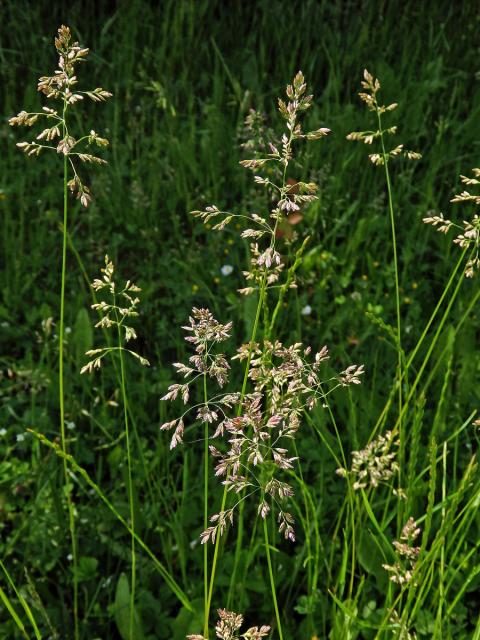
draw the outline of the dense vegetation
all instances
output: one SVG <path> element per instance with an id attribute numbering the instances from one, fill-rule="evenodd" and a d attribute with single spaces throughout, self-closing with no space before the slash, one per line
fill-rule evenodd
<path id="1" fill-rule="evenodd" d="M 479 8 L 471 1 L 454 8 L 449 3 L 289 2 L 225 3 L 213 0 L 48 3 L 5 0 L 0 5 L 1 140 L 0 177 L 0 638 L 165 639 L 183 640 L 187 634 L 208 634 L 203 615 L 209 602 L 211 639 L 219 607 L 245 615 L 244 627 L 271 625 L 270 637 L 290 639 L 480 638 L 480 473 L 477 465 L 479 381 L 477 356 L 479 275 L 463 276 L 479 242 L 474 199 L 450 203 L 463 190 L 479 195 L 476 183 L 461 184 L 460 174 L 474 180 L 480 134 Z M 231 336 L 219 349 L 230 356 L 255 333 L 265 368 L 286 355 L 264 345 L 263 339 L 330 349 L 325 374 L 341 386 L 303 414 L 292 450 L 297 461 L 281 471 L 295 493 L 285 501 L 295 520 L 295 542 L 278 533 L 277 512 L 257 514 L 258 500 L 245 500 L 216 546 L 199 544 L 206 516 L 220 512 L 224 490 L 210 461 L 204 486 L 205 417 L 185 419 L 184 443 L 170 450 L 171 434 L 159 428 L 179 417 L 182 406 L 161 401 L 170 385 L 181 382 L 171 363 L 187 362 L 193 352 L 183 329 L 194 308 L 208 308 Z M 63 163 L 57 153 L 25 158 L 15 143 L 34 139 L 42 128 L 20 131 L 9 126 L 11 116 L 50 104 L 37 90 L 37 79 L 57 69 L 53 38 L 62 23 L 91 54 L 78 70 L 79 85 L 108 89 L 114 97 L 71 106 L 71 129 L 104 135 L 111 143 L 98 152 L 109 165 L 81 167 L 93 199 L 87 208 L 70 195 L 68 227 L 63 226 Z M 190 214 L 213 206 L 249 217 L 254 211 L 266 219 L 278 202 L 270 188 L 239 164 L 285 131 L 285 118 L 276 104 L 301 68 L 314 99 L 302 115 L 305 131 L 332 130 L 320 140 L 299 140 L 286 176 L 274 169 L 267 176 L 291 202 L 316 182 L 318 197 L 278 220 L 272 238 L 284 268 L 280 285 L 294 268 L 298 288 L 265 290 L 262 276 L 251 297 L 236 292 L 247 285 L 241 272 L 254 269 L 250 247 L 235 219 L 220 232 Z M 109 254 L 119 284 L 131 279 L 142 289 L 129 314 L 137 337 L 127 345 L 151 366 L 119 350 L 93 374 L 79 374 L 89 361 L 84 352 L 117 344 L 117 334 L 90 308 L 106 291 L 92 286 Z M 345 139 L 352 131 L 377 130 L 376 120 L 357 96 L 365 68 L 381 80 L 379 102 L 399 106 L 383 115 L 386 127 L 399 127 L 384 143 L 422 153 L 416 160 L 385 155 L 378 136 L 367 146 Z M 440 234 L 421 220 L 441 214 L 457 224 L 474 221 L 466 249 L 451 242 L 456 233 Z M 355 450 L 389 467 L 380 484 L 354 480 Z M 258 378 L 244 384 L 245 361 L 232 361 L 227 392 L 260 392 Z M 62 237 L 66 247 L 65 328 L 60 332 Z M 360 385 L 343 385 L 348 365 L 365 365 Z M 266 404 L 270 404 L 276 379 L 266 376 Z M 274 465 L 265 464 L 258 484 L 264 488 Z M 204 403 L 202 384 L 192 392 L 193 403 Z M 233 402 L 235 412 L 246 413 L 243 397 Z M 368 160 L 368 153 L 379 153 L 379 167 Z M 59 383 L 63 382 L 64 408 L 59 406 Z M 117 345 L 125 347 L 122 324 Z"/>

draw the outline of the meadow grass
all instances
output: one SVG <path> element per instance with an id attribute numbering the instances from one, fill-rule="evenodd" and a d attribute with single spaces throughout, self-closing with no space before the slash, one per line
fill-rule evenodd
<path id="1" fill-rule="evenodd" d="M 2 2 L 0 45 L 3 155 L 0 161 L 1 253 L 1 412 L 0 515 L 2 552 L 0 638 L 76 637 L 83 638 L 184 638 L 188 633 L 214 637 L 215 608 L 244 613 L 244 629 L 269 624 L 272 637 L 296 638 L 480 638 L 478 538 L 480 481 L 475 459 L 477 443 L 478 369 L 476 356 L 478 281 L 462 277 L 469 253 L 421 222 L 442 212 L 456 224 L 471 219 L 473 208 L 449 201 L 464 189 L 458 176 L 477 166 L 479 92 L 474 34 L 479 22 L 472 5 L 462 4 L 459 17 L 447 4 L 387 6 L 366 2 L 354 7 L 318 2 L 259 2 L 253 9 L 209 1 L 164 2 L 159 9 L 137 0 L 112 9 L 104 3 L 71 3 L 68 7 Z M 283 342 L 330 346 L 332 369 L 339 371 L 352 362 L 366 365 L 361 387 L 337 393 L 307 416 L 294 446 L 301 463 L 285 473 L 296 490 L 289 507 L 296 520 L 296 543 L 278 537 L 275 520 L 256 518 L 256 508 L 242 501 L 238 524 L 212 547 L 200 549 L 199 538 L 209 516 L 221 507 L 223 493 L 207 455 L 206 426 L 185 424 L 185 445 L 170 453 L 168 436 L 158 428 L 176 415 L 160 398 L 174 379 L 170 363 L 190 357 L 181 331 L 192 307 L 208 307 L 220 322 L 234 321 L 230 349 L 267 332 Z M 286 292 L 265 317 L 257 299 L 238 296 L 248 262 L 248 246 L 233 223 L 214 234 L 188 213 L 211 204 L 243 215 L 265 212 L 269 200 L 237 162 L 247 156 L 244 121 L 251 107 L 261 110 L 274 131 L 282 125 L 275 103 L 300 67 L 316 99 L 307 115 L 307 130 L 327 126 L 334 134 L 303 149 L 290 177 L 318 183 L 318 200 L 303 208 L 298 224 L 281 226 L 281 251 L 291 266 L 304 239 L 310 236 L 296 267 L 298 289 Z M 62 225 L 62 173 L 58 158 L 24 159 L 14 145 L 21 139 L 6 121 L 21 109 L 38 110 L 36 80 L 55 65 L 52 36 L 63 21 L 92 53 L 81 74 L 91 86 L 108 86 L 115 99 L 75 114 L 74 127 L 94 125 L 109 138 L 108 167 L 87 173 L 95 198 L 85 211 L 70 199 L 69 225 Z M 104 368 L 94 378 L 79 375 L 87 351 L 104 344 L 94 330 L 96 294 L 89 286 L 108 252 L 120 273 L 142 286 L 142 303 L 134 350 L 152 363 L 148 369 L 127 358 Z M 345 141 L 347 134 L 367 127 L 368 115 L 356 96 L 365 67 L 382 81 L 381 100 L 399 103 L 391 124 L 399 125 L 398 140 L 423 154 L 421 161 L 389 163 L 390 191 L 381 167 L 370 166 L 364 147 Z M 384 487 L 353 487 L 354 479 L 339 477 L 335 470 L 361 465 L 372 442 L 387 459 L 393 450 L 395 434 L 400 434 L 398 469 Z M 74 563 L 64 506 L 71 494 L 78 547 Z M 60 336 L 59 293 L 64 233 L 65 333 Z M 58 413 L 58 387 L 64 378 L 65 420 Z M 414 539 L 402 530 L 412 516 L 421 531 Z M 232 388 L 242 389 L 247 377 L 238 369 L 232 373 Z M 58 424 L 65 425 L 65 445 L 58 441 Z M 379 436 L 394 433 L 383 451 Z M 404 490 L 406 501 L 392 494 L 392 488 Z M 61 463 L 69 469 L 67 493 Z M 297 245 L 284 244 L 297 231 Z M 57 362 L 64 351 L 63 377 Z"/>

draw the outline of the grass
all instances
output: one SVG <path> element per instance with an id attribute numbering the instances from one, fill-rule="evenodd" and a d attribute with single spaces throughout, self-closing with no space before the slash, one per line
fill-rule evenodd
<path id="1" fill-rule="evenodd" d="M 407 629 L 421 638 L 475 638 L 479 637 L 478 503 L 480 480 L 474 457 L 477 446 L 478 368 L 476 357 L 478 282 L 461 277 L 467 255 L 421 222 L 431 209 L 459 222 L 471 211 L 448 202 L 462 188 L 458 176 L 477 166 L 480 98 L 474 40 L 478 22 L 473 5 L 464 4 L 457 14 L 445 3 L 380 7 L 371 1 L 352 6 L 318 2 L 258 2 L 255 8 L 204 1 L 165 2 L 158 8 L 136 0 L 113 8 L 106 3 L 74 2 L 67 7 L 2 2 L 0 105 L 2 109 L 0 299 L 0 465 L 1 589 L 0 638 L 74 637 L 74 582 L 78 583 L 78 637 L 183 639 L 187 633 L 205 633 L 204 604 L 244 612 L 247 626 L 269 624 L 276 638 L 279 618 L 284 639 L 407 638 Z M 276 98 L 300 67 L 316 99 L 307 119 L 309 129 L 327 125 L 334 133 L 323 143 L 308 145 L 292 177 L 319 182 L 319 199 L 307 208 L 295 229 L 302 239 L 310 236 L 297 269 L 299 290 L 286 293 L 273 320 L 273 332 L 287 344 L 300 340 L 316 348 L 329 343 L 335 370 L 354 362 L 366 364 L 362 387 L 333 395 L 328 409 L 310 413 L 295 444 L 303 464 L 289 473 L 296 490 L 291 509 L 298 523 L 295 545 L 275 534 L 276 522 L 255 520 L 254 508 L 245 503 L 241 528 L 229 531 L 208 558 L 197 544 L 206 517 L 221 505 L 222 489 L 201 462 L 205 441 L 169 453 L 169 439 L 158 427 L 175 416 L 159 399 L 174 380 L 170 363 L 189 356 L 181 331 L 192 306 L 208 306 L 220 322 L 235 321 L 231 345 L 249 340 L 255 325 L 262 335 L 266 327 L 255 300 L 238 297 L 248 248 L 234 227 L 212 234 L 187 212 L 211 204 L 243 214 L 265 208 L 265 193 L 252 190 L 251 176 L 239 166 L 243 121 L 250 107 L 261 108 L 277 131 L 282 122 L 275 110 Z M 55 64 L 51 38 L 63 21 L 92 52 L 82 72 L 92 86 L 108 86 L 115 99 L 77 116 L 76 126 L 92 122 L 109 137 L 108 168 L 87 173 L 95 199 L 86 211 L 70 199 L 69 226 L 62 228 L 61 170 L 57 158 L 28 161 L 14 148 L 19 138 L 6 119 L 23 108 L 38 108 L 36 80 Z M 143 288 L 135 349 L 152 362 L 148 370 L 124 359 L 125 386 L 119 383 L 120 367 L 104 367 L 95 379 L 79 375 L 85 352 L 99 344 L 92 327 L 90 282 L 108 251 L 121 274 L 130 277 Z M 420 162 L 391 164 L 404 370 L 403 386 L 395 389 L 398 313 L 388 195 L 382 170 L 369 165 L 364 147 L 345 141 L 348 132 L 362 128 L 368 117 L 356 95 L 364 66 L 381 79 L 383 100 L 398 101 L 399 140 L 424 154 Z M 351 465 L 351 451 L 363 449 L 372 437 L 401 427 L 403 434 L 402 484 L 409 498 L 400 506 L 388 490 L 353 492 L 334 470 Z M 404 590 L 392 583 L 382 565 L 396 562 L 392 543 L 411 514 L 423 531 L 414 579 Z M 65 270 L 65 421 L 68 452 L 58 445 L 59 292 L 63 229 L 68 232 Z M 78 544 L 77 569 L 72 569 L 61 460 L 68 462 Z M 128 425 L 133 484 L 129 491 L 125 421 Z M 196 440 L 199 428 L 186 425 L 185 440 Z M 240 388 L 244 378 L 238 369 L 233 381 Z M 132 587 L 132 545 L 137 565 Z M 226 263 L 234 268 L 229 276 L 220 271 Z M 211 595 L 204 579 L 215 577 Z M 279 615 L 269 592 L 272 581 Z"/>

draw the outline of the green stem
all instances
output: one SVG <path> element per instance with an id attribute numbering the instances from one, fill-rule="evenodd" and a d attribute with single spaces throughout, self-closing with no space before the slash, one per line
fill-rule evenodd
<path id="1" fill-rule="evenodd" d="M 62 451 L 67 455 L 67 448 L 65 430 L 64 374 L 64 345 L 65 323 L 64 319 L 65 311 L 66 256 L 67 248 L 68 204 L 68 190 L 67 186 L 68 174 L 67 156 L 64 154 L 63 171 L 63 217 L 62 250 L 61 285 L 60 300 L 59 341 L 59 396 L 60 418 L 60 430 Z M 73 597 L 74 631 L 75 640 L 79 640 L 78 601 L 78 580 L 77 549 L 75 527 L 75 516 L 69 483 L 68 469 L 65 457 L 63 463 L 64 479 L 67 499 L 73 573 Z M 63 113 L 63 130 L 64 138 L 68 133 L 66 118 L 67 104 L 64 100 Z"/>
<path id="2" fill-rule="evenodd" d="M 310 510 L 310 505 L 307 496 L 308 490 L 304 481 L 301 462 L 297 446 L 295 440 L 292 441 L 295 456 L 297 459 L 297 465 L 300 484 L 304 505 L 305 513 L 305 526 L 304 524 L 306 551 L 308 559 L 307 568 L 307 591 L 308 595 L 313 594 L 316 587 L 316 577 L 318 565 L 318 545 L 316 546 L 315 555 L 312 556 L 311 545 L 310 539 L 311 533 Z M 307 612 L 307 621 L 310 635 L 313 637 L 314 633 L 313 618 L 311 610 Z M 312 574 L 312 567 L 311 558 L 314 558 L 313 577 Z M 313 511 L 313 516 L 315 519 L 315 514 Z M 315 533 L 318 534 L 317 528 Z"/>
<path id="3" fill-rule="evenodd" d="M 283 303 L 286 294 L 294 280 L 295 273 L 297 269 L 301 264 L 304 251 L 311 237 L 307 236 L 304 240 L 301 246 L 295 255 L 295 260 L 293 264 L 289 269 L 287 273 L 287 278 L 285 284 L 280 289 L 277 303 L 274 309 L 271 320 L 268 327 L 268 337 L 272 335 L 273 329 L 278 315 Z"/>
<path id="4" fill-rule="evenodd" d="M 129 506 L 131 529 L 131 581 L 130 600 L 129 623 L 129 640 L 134 640 L 134 621 L 136 586 L 136 561 L 135 538 L 135 522 L 134 501 L 133 488 L 132 465 L 131 452 L 128 407 L 126 388 L 125 366 L 123 352 L 121 330 L 119 322 L 117 322 L 117 326 L 119 350 L 121 381 L 122 398 L 123 402 L 126 444 L 127 456 Z"/>
<path id="5" fill-rule="evenodd" d="M 204 422 L 204 427 L 204 531 L 208 526 L 208 470 L 209 451 L 208 447 L 209 443 L 208 422 Z M 206 640 L 209 638 L 209 595 L 208 570 L 208 545 L 204 543 L 203 548 L 204 572 L 204 636 Z M 204 402 L 207 406 L 207 384 L 206 371 L 203 377 Z"/>
<path id="6" fill-rule="evenodd" d="M 261 286 L 254 324 L 250 341 L 250 347 L 242 385 L 241 398 L 237 408 L 237 417 L 241 412 L 242 402 L 245 394 L 247 385 L 253 346 L 258 328 L 259 320 L 265 294 L 266 284 L 265 277 Z M 208 625 L 209 612 L 210 612 L 212 596 L 218 558 L 219 548 L 221 537 L 219 534 L 216 538 L 209 584 L 207 604 L 205 616 L 206 621 L 205 624 Z M 224 511 L 227 498 L 227 490 L 225 486 L 223 493 L 221 507 L 220 511 Z M 239 519 L 239 533 L 237 537 L 237 548 L 239 537 L 241 541 L 241 527 L 242 529 L 241 519 Z M 235 567 L 234 571 L 236 571 L 236 562 Z M 242 501 L 241 505 L 245 504 Z"/>
<path id="7" fill-rule="evenodd" d="M 7 593 L 0 587 L 0 601 L 2 601 L 4 605 L 6 610 L 7 610 L 17 626 L 22 636 L 26 640 L 30 640 L 30 637 L 25 628 L 23 623 L 18 615 L 15 610 L 8 597 Z"/>
<path id="8" fill-rule="evenodd" d="M 0 560 L 0 567 L 4 574 L 9 585 L 16 595 L 28 618 L 34 630 L 36 640 L 43 640 L 30 607 L 22 593 L 17 587 L 3 562 Z M 27 633 L 22 623 L 16 613 L 7 595 L 3 598 L 1 587 L 0 588 L 0 598 L 3 600 L 6 607 L 27 640 L 31 637 Z"/>
<path id="9" fill-rule="evenodd" d="M 396 235 L 392 188 L 388 164 L 388 156 L 386 152 L 383 134 L 381 117 L 379 109 L 377 107 L 377 115 L 385 174 L 388 196 L 388 203 L 392 240 L 394 265 L 395 287 L 396 309 L 397 341 L 397 372 L 399 419 L 399 439 L 400 443 L 399 454 L 399 467 L 398 478 L 399 486 L 401 486 L 405 447 L 405 440 L 403 431 L 402 408 L 403 403 L 402 392 L 403 365 L 402 356 L 401 329 L 400 292 L 399 281 L 399 274 Z M 399 508 L 399 517 L 401 520 L 401 513 Z"/>
<path id="10" fill-rule="evenodd" d="M 351 480 L 347 475 L 347 497 L 350 510 L 351 542 L 351 569 L 349 585 L 349 597 L 353 598 L 353 593 L 355 577 L 356 553 L 356 524 L 355 520 L 356 504 L 355 493 L 352 486 Z M 347 464 L 345 452 L 341 440 L 339 428 L 329 402 L 326 399 L 325 403 L 335 432 L 336 437 L 341 453 L 344 468 L 347 469 Z M 346 531 L 344 535 L 348 535 Z"/>
<path id="11" fill-rule="evenodd" d="M 413 396 L 440 336 L 451 309 L 454 303 L 465 278 L 460 277 L 450 299 L 446 309 L 442 317 L 428 348 L 421 365 L 409 391 L 404 405 L 400 414 L 392 429 L 393 435 L 398 432 L 403 415 L 406 411 Z M 473 298 L 465 313 L 464 313 L 460 322 L 459 326 L 470 312 L 480 295 L 480 290 Z"/>
<path id="12" fill-rule="evenodd" d="M 462 265 L 468 248 L 465 248 L 459 258 L 455 267 L 450 276 L 449 280 L 428 321 L 414 349 L 406 361 L 404 375 L 410 368 L 426 337 L 445 299 L 453 284 L 458 271 Z M 392 395 L 390 395 L 381 412 L 379 417 L 376 422 L 370 437 L 370 441 L 374 438 L 381 426 L 384 422 L 390 408 Z M 441 319 L 442 326 L 446 319 L 450 308 L 459 290 L 458 284 L 448 306 Z M 406 410 L 408 404 L 408 400 L 411 396 L 411 393 L 407 399 L 403 409 Z"/>
<path id="13" fill-rule="evenodd" d="M 250 346 L 244 373 L 240 400 L 237 407 L 237 417 L 241 414 L 243 400 L 245 395 L 247 386 L 253 349 L 253 344 L 256 338 L 261 312 L 265 303 L 267 287 L 267 275 L 265 273 L 260 284 L 259 295 L 254 323 L 250 340 Z M 215 543 L 214 555 L 211 572 L 206 615 L 206 624 L 208 624 L 208 619 L 210 610 L 219 549 L 220 541 L 221 536 L 217 535 Z M 232 578 L 235 579 L 238 560 L 241 548 L 243 533 L 243 515 L 244 503 L 242 500 L 240 508 L 239 521 L 237 533 L 234 568 Z M 280 192 L 280 197 L 285 196 L 286 184 L 286 177 L 288 165 L 288 160 L 284 165 L 282 180 L 282 186 Z M 270 243 L 270 248 L 274 249 L 279 220 L 277 216 L 272 233 Z M 224 511 L 227 498 L 227 487 L 225 486 L 222 498 L 221 511 Z M 293 140 L 293 130 L 290 130 L 289 139 L 287 145 L 288 153 Z"/>
<path id="14" fill-rule="evenodd" d="M 280 616 L 278 606 L 276 592 L 275 582 L 273 574 L 273 570 L 272 566 L 268 533 L 267 518 L 263 518 L 263 524 L 264 538 L 268 568 L 271 588 L 272 596 L 275 612 L 277 624 L 278 632 L 280 640 L 283 640 L 283 636 Z"/>
<path id="15" fill-rule="evenodd" d="M 251 360 L 253 344 L 256 337 L 261 312 L 266 302 L 267 280 L 265 273 L 260 286 L 259 297 L 254 324 L 250 341 L 250 347 L 244 374 L 241 397 L 237 410 L 237 416 L 241 414 L 242 403 L 246 390 Z M 230 581 L 229 598 L 230 599 L 232 585 L 235 584 L 237 568 L 241 550 L 243 535 L 243 518 L 245 503 L 241 501 L 238 524 L 234 566 L 232 577 Z M 270 324 L 266 323 L 265 327 L 264 338 L 269 338 L 288 285 L 289 286 L 300 260 L 296 260 L 294 266 L 289 269 L 287 276 L 287 284 L 281 287 L 277 304 L 274 311 L 274 315 Z M 284 197 L 286 190 L 286 179 L 288 166 L 288 162 L 285 162 L 282 175 L 282 185 L 279 191 L 281 199 Z M 275 245 L 276 235 L 279 223 L 279 219 L 277 216 L 272 233 L 270 243 L 270 249 L 274 249 Z M 300 259 L 309 238 L 306 238 L 303 243 L 296 257 Z M 287 147 L 289 153 L 293 139 L 293 133 L 291 129 L 289 136 Z"/>

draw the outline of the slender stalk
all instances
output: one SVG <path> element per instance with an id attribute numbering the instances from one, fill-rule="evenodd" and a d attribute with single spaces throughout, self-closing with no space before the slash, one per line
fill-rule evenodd
<path id="1" fill-rule="evenodd" d="M 128 410 L 128 402 L 126 388 L 126 384 L 125 367 L 122 343 L 121 327 L 117 316 L 117 327 L 119 350 L 121 381 L 121 386 L 123 406 L 126 444 L 127 458 L 128 481 L 129 508 L 131 528 L 131 579 L 130 600 L 129 623 L 129 640 L 133 640 L 135 602 L 136 588 L 136 560 L 135 537 L 135 517 L 133 487 L 132 464 L 131 451 L 129 421 Z"/>
<path id="2" fill-rule="evenodd" d="M 28 114 L 25 110 L 9 120 L 10 125 L 32 125 L 39 119 L 45 118 L 47 123 L 54 126 L 47 127 L 36 138 L 53 144 L 41 144 L 35 141 L 18 143 L 18 147 L 30 155 L 37 155 L 42 151 L 50 151 L 63 156 L 63 219 L 59 324 L 58 375 L 58 394 L 61 450 L 63 455 L 63 465 L 64 483 L 62 490 L 66 498 L 68 510 L 68 523 L 70 539 L 73 582 L 73 601 L 74 635 L 75 640 L 80 640 L 79 615 L 79 581 L 77 541 L 74 504 L 72 498 L 73 488 L 67 465 L 68 450 L 65 429 L 65 382 L 64 359 L 65 325 L 65 300 L 68 234 L 68 188 L 76 192 L 81 204 L 86 207 L 91 199 L 89 188 L 83 185 L 76 171 L 72 157 L 83 162 L 89 161 L 102 162 L 99 158 L 90 154 L 80 153 L 79 147 L 72 151 L 79 143 L 90 144 L 94 139 L 99 146 L 105 146 L 109 142 L 91 131 L 88 136 L 82 136 L 77 140 L 69 135 L 67 116 L 69 106 L 85 95 L 96 102 L 105 100 L 112 95 L 100 88 L 96 88 L 91 91 L 81 91 L 74 95 L 70 88 L 76 84 L 75 66 L 88 55 L 88 49 L 81 48 L 78 43 L 72 41 L 70 29 L 62 24 L 55 39 L 55 47 L 59 56 L 58 66 L 53 76 L 43 76 L 39 79 L 38 88 L 47 98 L 60 101 L 61 116 L 56 109 L 43 107 L 42 111 Z M 68 180 L 69 164 L 73 173 L 72 180 Z M 61 140 L 52 142 L 61 135 Z"/>
<path id="3" fill-rule="evenodd" d="M 31 609 L 28 603 L 22 593 L 17 587 L 3 562 L 0 559 L 0 567 L 4 574 L 9 585 L 14 592 L 23 608 L 26 615 L 34 630 L 36 640 L 42 640 L 42 638 L 36 622 Z M 27 633 L 22 623 L 16 613 L 7 595 L 5 593 L 5 599 L 2 595 L 2 591 L 0 586 L 0 596 L 19 628 L 27 639 L 30 637 Z"/>
<path id="4" fill-rule="evenodd" d="M 257 333 L 261 312 L 266 310 L 266 296 L 268 284 L 267 279 L 267 273 L 263 274 L 259 289 L 259 296 L 246 365 L 244 373 L 241 395 L 237 408 L 237 417 L 241 414 L 243 401 L 246 391 L 254 343 Z M 286 179 L 287 171 L 291 157 L 291 148 L 295 134 L 295 115 L 290 123 L 288 138 L 285 137 L 283 157 L 282 186 L 278 189 L 280 200 L 286 197 L 288 189 Z M 234 569 L 230 587 L 234 584 L 243 537 L 243 516 L 244 504 L 242 500 L 240 507 L 235 554 Z M 208 617 L 210 609 L 220 542 L 220 536 L 216 536 L 213 562 L 211 572 L 205 624 L 208 624 Z M 274 585 L 267 534 L 266 545 L 267 560 L 272 584 L 272 591 L 281 640 L 283 639 Z M 281 214 L 278 208 L 273 230 L 271 234 L 269 250 L 273 250 L 275 246 L 276 235 Z M 224 511 L 227 499 L 227 487 L 225 486 L 222 499 L 221 511 Z M 268 333 L 268 322 L 264 333 Z"/>
<path id="5" fill-rule="evenodd" d="M 238 417 L 241 413 L 242 404 L 246 391 L 253 349 L 253 342 L 255 341 L 258 329 L 261 311 L 263 307 L 266 295 L 266 277 L 264 277 L 261 285 L 254 323 L 250 340 L 250 346 L 246 364 L 244 374 L 241 392 L 241 398 L 237 408 L 237 415 Z"/>
<path id="6" fill-rule="evenodd" d="M 427 351 L 421 364 L 407 396 L 406 401 L 399 416 L 392 429 L 392 433 L 396 434 L 403 416 L 406 411 L 418 385 L 425 369 L 428 363 L 448 317 L 451 309 L 456 299 L 458 293 L 465 279 L 462 276 L 458 281 L 443 315 L 432 339 L 428 347 Z M 464 320 L 470 312 L 480 295 L 480 290 L 472 299 L 458 326 L 462 324 Z"/>
<path id="7" fill-rule="evenodd" d="M 454 282 L 456 275 L 463 263 L 468 248 L 465 248 L 459 258 L 456 265 L 451 274 L 447 284 L 444 289 L 415 347 L 407 359 L 405 367 L 404 375 L 410 368 L 426 337 L 446 297 Z M 385 419 L 390 408 L 393 396 L 391 392 L 380 414 L 371 433 L 370 439 L 374 438 Z M 455 289 L 449 304 L 440 321 L 442 327 L 447 318 L 451 307 L 459 291 L 459 286 L 464 280 L 460 279 Z M 404 405 L 404 411 L 408 406 L 408 399 L 412 396 L 411 391 Z"/>
<path id="8" fill-rule="evenodd" d="M 22 621 L 16 612 L 8 597 L 7 593 L 0 587 L 0 601 L 2 601 L 6 609 L 9 613 L 11 617 L 14 621 L 20 632 L 25 640 L 30 640 L 30 636 L 27 632 Z"/>
<path id="9" fill-rule="evenodd" d="M 380 133 L 380 138 L 388 197 L 388 205 L 391 229 L 395 283 L 396 315 L 397 341 L 397 375 L 399 416 L 403 415 L 402 408 L 403 401 L 402 394 L 403 363 L 402 358 L 401 325 L 400 292 L 396 234 L 392 187 L 388 165 L 388 156 L 386 152 L 384 140 L 380 110 L 377 105 L 378 128 Z M 400 487 L 402 480 L 402 473 L 404 453 L 404 444 L 403 421 L 400 416 L 399 424 L 399 439 L 400 443 L 399 458 L 399 470 L 398 474 Z"/>
<path id="10" fill-rule="evenodd" d="M 265 545 L 268 568 L 273 602 L 274 604 L 275 613 L 277 624 L 278 633 L 280 640 L 283 640 L 282 626 L 278 606 L 276 593 L 276 589 L 271 559 L 270 548 L 268 534 L 268 529 L 267 520 L 265 517 L 263 521 L 264 541 Z"/>
<path id="11" fill-rule="evenodd" d="M 241 393 L 241 399 L 237 408 L 237 417 L 241 412 L 242 401 L 245 395 L 252 353 L 252 344 L 255 340 L 259 323 L 260 315 L 264 300 L 266 287 L 266 279 L 264 278 L 261 286 L 253 328 L 250 343 L 251 344 L 245 369 Z M 205 617 L 205 623 L 207 626 L 210 612 L 215 577 L 221 536 L 217 536 L 216 538 L 208 591 L 208 596 Z M 225 486 L 222 498 L 221 511 L 224 511 L 227 498 L 227 490 Z M 241 535 L 240 532 L 237 537 L 236 559 L 239 536 L 241 541 Z M 241 518 L 239 520 L 239 532 L 242 529 Z M 236 572 L 236 561 L 234 572 Z M 245 504 L 242 501 L 241 505 Z"/>
<path id="12" fill-rule="evenodd" d="M 246 390 L 249 372 L 253 346 L 257 333 L 261 311 L 266 303 L 267 281 L 266 273 L 262 279 L 254 324 L 250 341 L 250 347 L 244 374 L 241 397 L 237 410 L 237 416 L 241 414 L 242 403 Z M 264 337 L 270 337 L 271 332 L 286 291 L 292 280 L 300 258 L 307 243 L 307 239 L 305 239 L 297 255 L 297 258 L 293 266 L 288 273 L 286 285 L 280 289 L 279 299 L 275 308 L 273 317 L 271 323 L 266 326 Z M 235 554 L 234 568 L 230 585 L 234 584 L 236 576 L 237 567 L 241 550 L 243 535 L 243 525 L 244 501 L 240 506 L 240 511 L 238 521 L 237 536 Z M 288 160 L 284 164 L 282 175 L 282 185 L 280 189 L 280 199 L 285 196 L 287 189 L 287 178 Z M 270 249 L 274 249 L 277 231 L 279 223 L 279 219 L 277 216 L 275 222 L 270 241 Z M 293 140 L 293 132 L 290 131 L 287 146 L 289 154 Z M 224 496 L 227 494 L 224 490 Z"/>
<path id="13" fill-rule="evenodd" d="M 445 540 L 443 540 L 440 551 L 439 579 L 438 602 L 437 614 L 435 624 L 435 637 L 442 637 L 443 630 L 442 627 L 442 618 L 445 600 Z M 443 475 L 442 484 L 442 525 L 443 527 L 446 517 L 446 503 L 447 493 L 446 489 L 447 477 L 447 455 L 448 447 L 447 442 L 444 442 L 442 460 Z"/>
<path id="14" fill-rule="evenodd" d="M 205 620 L 204 624 L 206 629 L 208 629 L 209 617 L 211 606 L 213 591 L 214 582 L 216 570 L 218 559 L 219 550 L 220 536 L 217 536 L 214 548 L 214 552 L 209 583 L 208 592 L 205 615 Z M 225 507 L 227 494 L 225 489 L 222 498 L 221 511 L 224 511 Z"/>
<path id="15" fill-rule="evenodd" d="M 297 446 L 294 439 L 293 444 L 294 453 L 297 458 L 297 463 L 298 473 L 305 511 L 305 540 L 307 557 L 311 558 L 312 554 L 310 538 L 311 532 L 310 509 L 309 501 L 307 498 L 308 490 L 304 481 L 302 466 L 299 461 L 300 459 Z M 307 564 L 307 575 L 308 595 L 312 594 L 316 588 L 316 577 L 318 565 L 318 543 L 313 556 L 315 565 L 313 569 L 314 574 L 312 577 L 312 568 L 310 558 Z M 309 610 L 307 614 L 307 620 L 310 635 L 313 637 L 314 633 L 313 619 L 312 612 Z M 318 542 L 318 529 L 316 528 L 315 532 L 317 535 L 317 544 Z M 316 521 L 316 515 L 313 511 L 313 516 Z"/>
<path id="16" fill-rule="evenodd" d="M 272 335 L 276 320 L 287 292 L 294 279 L 295 273 L 302 261 L 302 256 L 311 236 L 307 236 L 298 250 L 295 255 L 295 260 L 293 264 L 288 270 L 286 282 L 280 289 L 278 299 L 271 318 L 268 328 L 268 337 Z"/>
<path id="17" fill-rule="evenodd" d="M 209 455 L 209 443 L 208 422 L 205 420 L 204 427 L 204 529 L 208 528 L 208 475 L 209 469 L 208 465 Z M 204 572 L 204 636 L 206 640 L 209 638 L 209 594 L 208 571 L 208 545 L 204 543 L 203 548 Z M 207 405 L 208 394 L 207 393 L 207 375 L 204 371 L 203 379 L 204 401 Z"/>
<path id="18" fill-rule="evenodd" d="M 64 342 L 65 324 L 64 320 L 65 310 L 66 259 L 67 247 L 68 205 L 68 190 L 67 186 L 68 174 L 67 156 L 65 154 L 63 165 L 63 217 L 62 250 L 61 284 L 60 301 L 59 338 L 59 386 L 60 428 L 62 450 L 66 455 L 67 447 L 65 429 L 64 373 Z M 75 640 L 79 640 L 78 601 L 78 578 L 77 551 L 74 508 L 69 487 L 69 477 L 66 459 L 64 457 L 63 462 L 64 478 L 67 497 L 69 528 L 70 536 L 73 573 L 73 597 L 74 631 Z M 66 120 L 67 103 L 64 99 L 63 112 L 63 137 L 67 136 L 68 132 Z"/>
<path id="19" fill-rule="evenodd" d="M 347 477 L 347 496 L 350 513 L 351 539 L 351 568 L 349 586 L 349 597 L 352 598 L 353 594 L 355 575 L 356 553 L 356 524 L 355 520 L 356 506 L 356 497 L 352 486 L 351 479 Z M 347 462 L 345 453 L 342 442 L 338 425 L 329 402 L 326 398 L 325 400 L 326 407 L 332 423 L 340 450 L 344 467 L 347 468 Z M 321 438 L 321 431 L 315 427 L 314 427 Z M 345 536 L 348 534 L 345 531 Z"/>

